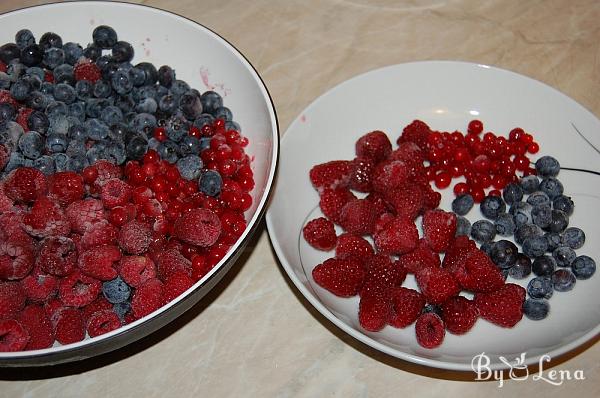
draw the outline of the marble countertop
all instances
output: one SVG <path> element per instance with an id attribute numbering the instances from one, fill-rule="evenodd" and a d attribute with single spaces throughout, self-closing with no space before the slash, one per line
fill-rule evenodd
<path id="1" fill-rule="evenodd" d="M 0 397 L 110 397 L 146 396 L 155 397 L 209 396 L 222 397 L 388 397 L 405 395 L 478 397 L 503 395 L 600 397 L 600 345 L 591 343 L 552 362 L 554 370 L 582 371 L 586 380 L 566 380 L 560 387 L 530 377 L 525 381 L 507 381 L 501 389 L 496 382 L 473 382 L 473 374 L 430 369 L 396 359 L 376 351 L 344 334 L 311 307 L 292 285 L 274 255 L 263 223 L 244 254 L 224 279 L 204 300 L 169 326 L 134 345 L 90 361 L 39 369 L 0 369 Z M 600 1 L 587 1 L 369 0 L 209 1 L 181 0 L 148 0 L 141 3 L 166 9 L 198 21 L 227 38 L 253 63 L 269 88 L 277 109 L 282 134 L 300 111 L 326 90 L 353 76 L 381 66 L 417 60 L 462 60 L 493 65 L 520 73 L 554 86 L 600 117 Z M 0 13 L 47 1 L 5 0 L 0 2 Z"/>

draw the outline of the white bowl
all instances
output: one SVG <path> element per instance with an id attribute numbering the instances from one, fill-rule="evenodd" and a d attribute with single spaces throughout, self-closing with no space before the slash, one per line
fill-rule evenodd
<path id="1" fill-rule="evenodd" d="M 555 155 L 564 166 L 600 171 L 600 156 L 581 136 L 600 148 L 600 122 L 595 116 L 571 99 L 542 83 L 508 71 L 483 65 L 455 62 L 417 62 L 382 68 L 353 78 L 328 91 L 306 108 L 290 126 L 282 141 L 280 168 L 274 196 L 267 213 L 267 226 L 273 246 L 285 270 L 297 288 L 319 312 L 341 329 L 369 346 L 396 357 L 423 365 L 454 370 L 471 370 L 471 360 L 483 351 L 490 358 L 490 369 L 507 368 L 500 356 L 511 362 L 525 352 L 527 364 L 537 363 L 543 355 L 558 356 L 595 337 L 600 332 L 600 274 L 578 282 L 572 292 L 553 294 L 550 317 L 536 322 L 525 318 L 512 329 L 504 329 L 479 318 L 472 331 L 462 337 L 447 333 L 442 346 L 431 350 L 420 347 L 415 338 L 414 324 L 403 330 L 388 326 L 375 334 L 361 328 L 357 319 L 358 297 L 346 299 L 337 297 L 315 284 L 311 269 L 335 253 L 316 251 L 302 239 L 301 229 L 308 220 L 321 216 L 317 193 L 309 182 L 308 171 L 316 164 L 336 159 L 353 159 L 356 139 L 369 131 L 383 130 L 395 141 L 404 127 L 415 119 L 422 119 L 434 129 L 445 131 L 464 130 L 471 119 L 483 120 L 485 130 L 506 136 L 511 129 L 518 126 L 533 133 L 541 148 L 540 154 Z M 583 229 L 587 237 L 585 246 L 576 252 L 600 260 L 600 218 L 597 210 L 600 203 L 600 176 L 563 170 L 559 176 L 565 187 L 565 193 L 573 197 L 576 207 L 570 223 Z M 449 210 L 453 196 L 450 188 L 443 193 L 441 208 Z M 472 222 L 481 217 L 476 208 L 468 215 Z M 404 285 L 417 287 L 410 275 Z M 525 285 L 527 281 L 508 281 Z"/>
<path id="2" fill-rule="evenodd" d="M 231 109 L 244 134 L 251 141 L 245 152 L 254 158 L 252 165 L 256 185 L 252 193 L 253 205 L 246 213 L 247 228 L 229 252 L 208 274 L 182 295 L 153 313 L 110 333 L 73 344 L 40 350 L 0 354 L 0 366 L 21 366 L 51 364 L 83 359 L 119 348 L 149 334 L 171 321 L 199 301 L 229 270 L 254 232 L 264 212 L 276 169 L 279 146 L 278 125 L 272 101 L 263 81 L 248 60 L 235 48 L 218 34 L 191 20 L 156 8 L 124 3 L 87 1 L 59 3 L 27 8 L 0 15 L 0 43 L 14 42 L 14 33 L 23 28 L 29 28 L 38 40 L 47 30 L 59 34 L 64 42 L 73 41 L 85 45 L 90 42 L 93 29 L 102 24 L 111 25 L 117 32 L 120 39 L 130 42 L 136 51 L 133 63 L 147 61 L 158 66 L 168 64 L 176 70 L 177 78 L 184 80 L 201 92 L 211 89 L 223 95 L 225 105 Z"/>

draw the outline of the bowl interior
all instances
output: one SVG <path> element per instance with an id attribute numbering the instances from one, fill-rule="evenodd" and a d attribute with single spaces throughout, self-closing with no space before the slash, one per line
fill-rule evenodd
<path id="1" fill-rule="evenodd" d="M 104 340 L 138 326 L 159 313 L 167 311 L 199 289 L 232 258 L 254 228 L 262 214 L 270 190 L 276 167 L 278 148 L 278 126 L 272 102 L 264 84 L 250 63 L 228 42 L 212 31 L 188 19 L 154 8 L 132 4 L 109 2 L 67 2 L 28 8 L 0 15 L 0 23 L 3 27 L 0 36 L 0 43 L 14 41 L 14 34 L 20 29 L 29 28 L 38 40 L 44 32 L 51 31 L 60 35 L 64 42 L 73 41 L 85 46 L 92 41 L 92 31 L 96 26 L 104 24 L 112 26 L 117 32 L 119 39 L 130 42 L 135 50 L 133 64 L 144 61 L 151 62 L 156 66 L 169 65 L 176 71 L 176 76 L 201 92 L 212 90 L 222 95 L 226 106 L 232 110 L 235 119 L 241 126 L 242 132 L 250 141 L 246 151 L 253 159 L 252 165 L 255 181 L 252 207 L 245 213 L 249 224 L 242 236 L 213 270 L 185 293 L 167 305 L 148 316 L 108 334 L 67 346 L 20 353 L 0 353 L 0 359 L 40 354 L 83 346 L 93 341 Z"/>
<path id="2" fill-rule="evenodd" d="M 355 139 L 375 129 L 386 131 L 393 141 L 401 134 L 402 128 L 415 119 L 422 119 L 433 129 L 444 131 L 464 130 L 471 119 L 483 120 L 485 130 L 506 136 L 513 127 L 521 127 L 534 134 L 541 147 L 540 154 L 555 155 L 564 166 L 600 170 L 600 155 L 576 132 L 576 128 L 598 147 L 600 143 L 600 123 L 596 117 L 568 97 L 541 83 L 514 73 L 486 66 L 456 62 L 420 62 L 393 66 L 366 73 L 343 83 L 321 96 L 299 115 L 284 136 L 279 174 L 273 200 L 267 214 L 267 225 L 273 245 L 283 266 L 296 286 L 319 311 L 341 329 L 367 344 L 389 354 L 410 361 L 431 366 L 459 370 L 470 370 L 473 356 L 484 352 L 491 357 L 491 368 L 505 367 L 499 356 L 512 360 L 526 351 L 528 363 L 534 363 L 543 354 L 559 355 L 595 336 L 600 329 L 600 309 L 588 305 L 600 299 L 600 277 L 578 282 L 574 290 L 568 293 L 555 293 L 551 301 L 551 316 L 540 322 L 523 319 L 514 329 L 504 329 L 480 319 L 466 336 L 457 336 L 447 333 L 443 345 L 431 351 L 423 348 L 416 343 L 414 324 L 405 329 L 395 329 L 389 326 L 376 333 L 365 332 L 359 325 L 357 317 L 358 298 L 343 299 L 335 296 L 314 283 L 310 272 L 316 265 L 335 254 L 314 250 L 302 238 L 301 229 L 307 221 L 322 215 L 318 206 L 318 195 L 311 185 L 308 175 L 310 168 L 316 164 L 336 159 L 353 159 Z M 594 211 L 600 199 L 600 187 L 596 175 L 563 171 L 560 176 L 567 194 L 573 197 L 577 206 L 569 224 L 580 227 L 586 232 L 587 244 L 577 252 L 600 260 L 600 247 L 594 244 L 600 237 L 600 227 Z M 449 210 L 453 196 L 450 188 L 443 193 L 441 208 Z M 472 222 L 482 218 L 476 208 L 467 215 Z M 405 284 L 408 288 L 417 286 L 410 274 Z M 525 286 L 527 281 L 508 280 Z"/>

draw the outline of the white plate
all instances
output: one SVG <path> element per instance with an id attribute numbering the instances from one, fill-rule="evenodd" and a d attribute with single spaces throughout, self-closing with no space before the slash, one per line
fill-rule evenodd
<path id="1" fill-rule="evenodd" d="M 274 196 L 267 214 L 267 224 L 272 243 L 284 268 L 295 285 L 314 307 L 341 329 L 366 344 L 393 356 L 423 365 L 454 370 L 471 370 L 472 357 L 483 352 L 490 358 L 490 369 L 507 368 L 500 356 L 512 361 L 524 352 L 527 364 L 537 363 L 544 354 L 554 357 L 569 351 L 596 336 L 600 330 L 600 276 L 596 275 L 587 281 L 578 281 L 573 291 L 566 293 L 556 292 L 550 301 L 551 313 L 545 320 L 536 322 L 525 318 L 512 329 L 501 328 L 481 319 L 467 335 L 457 336 L 447 333 L 443 345 L 430 351 L 417 344 L 413 325 L 405 329 L 396 329 L 388 326 L 378 333 L 365 332 L 359 325 L 357 317 L 358 297 L 346 299 L 338 298 L 315 284 L 311 275 L 313 267 L 334 254 L 313 250 L 301 237 L 301 229 L 306 221 L 320 215 L 318 195 L 309 182 L 308 173 L 313 165 L 335 159 L 353 159 L 355 139 L 376 128 L 385 131 L 394 141 L 413 119 L 422 119 L 434 129 L 445 131 L 465 130 L 469 121 L 475 118 L 483 121 L 485 130 L 506 136 L 511 129 L 518 126 L 533 134 L 541 148 L 540 154 L 555 155 L 563 166 L 600 170 L 600 155 L 585 139 L 600 149 L 600 121 L 576 102 L 549 86 L 515 73 L 489 66 L 457 62 L 417 62 L 386 67 L 353 78 L 332 89 L 313 102 L 290 126 L 282 141 L 279 175 Z M 565 187 L 565 193 L 573 197 L 576 207 L 569 225 L 581 227 L 586 232 L 587 242 L 578 252 L 600 260 L 600 226 L 598 214 L 600 203 L 600 176 L 563 170 L 559 176 Z M 443 195 L 441 207 L 449 211 L 453 193 L 448 189 Z M 475 208 L 469 215 L 471 222 L 481 217 Z M 409 276 L 405 285 L 411 286 L 415 281 Z"/>

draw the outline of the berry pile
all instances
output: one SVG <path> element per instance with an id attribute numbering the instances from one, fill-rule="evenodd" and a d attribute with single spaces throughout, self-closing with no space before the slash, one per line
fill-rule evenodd
<path id="1" fill-rule="evenodd" d="M 129 43 L 118 40 L 115 30 L 101 25 L 93 31 L 93 42 L 84 49 L 76 43 L 65 43 L 54 33 L 45 33 L 37 43 L 31 31 L 24 29 L 16 33 L 15 42 L 0 46 L 0 352 L 47 348 L 56 343 L 68 344 L 104 334 L 147 315 L 180 295 L 210 271 L 221 260 L 247 227 L 244 213 L 252 204 L 253 175 L 250 157 L 244 152 L 248 143 L 219 94 L 209 91 L 202 94 L 174 76 L 176 72 L 167 65 L 157 68 L 146 61 L 132 66 L 133 48 Z"/>

